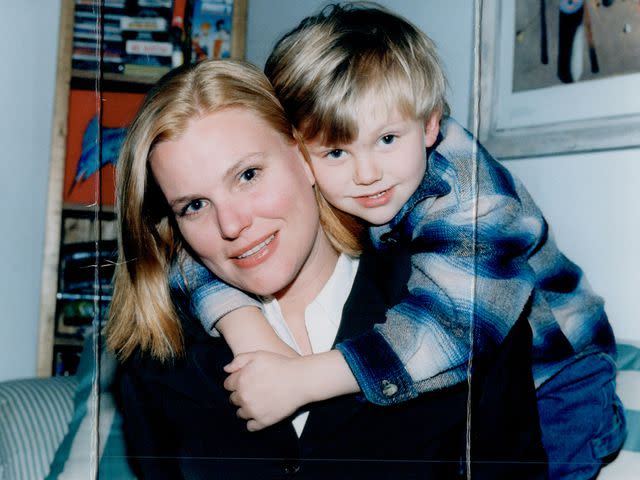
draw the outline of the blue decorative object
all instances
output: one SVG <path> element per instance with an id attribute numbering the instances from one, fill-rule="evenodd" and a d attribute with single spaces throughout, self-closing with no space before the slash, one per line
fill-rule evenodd
<path id="1" fill-rule="evenodd" d="M 99 142 L 99 128 L 98 115 L 95 115 L 90 121 L 84 131 L 82 143 L 82 152 L 76 168 L 76 172 L 72 183 L 68 191 L 69 195 L 77 184 L 86 180 L 101 168 L 109 164 L 115 165 L 123 142 L 126 134 L 126 128 L 110 128 L 102 127 L 102 136 Z"/>

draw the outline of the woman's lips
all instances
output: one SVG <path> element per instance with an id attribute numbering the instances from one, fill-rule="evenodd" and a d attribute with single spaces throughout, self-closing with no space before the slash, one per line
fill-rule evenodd
<path id="1" fill-rule="evenodd" d="M 385 205 L 389 202 L 391 198 L 393 193 L 394 187 L 389 188 L 371 195 L 355 197 L 355 200 L 361 205 L 366 208 L 373 208 Z"/>
<path id="2" fill-rule="evenodd" d="M 248 248 L 243 249 L 241 253 L 232 257 L 232 260 L 235 265 L 240 268 L 251 268 L 259 265 L 266 261 L 273 253 L 277 249 L 279 237 L 276 232 L 263 237 Z"/>

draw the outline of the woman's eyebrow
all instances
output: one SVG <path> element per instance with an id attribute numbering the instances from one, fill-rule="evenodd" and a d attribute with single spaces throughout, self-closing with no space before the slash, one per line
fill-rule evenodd
<path id="1" fill-rule="evenodd" d="M 190 202 L 195 199 L 199 198 L 199 196 L 197 195 L 186 195 L 177 198 L 169 202 L 169 206 L 173 209 L 177 206 L 185 204 Z"/>
<path id="2" fill-rule="evenodd" d="M 246 168 L 256 161 L 262 159 L 267 155 L 263 152 L 251 152 L 241 157 L 226 170 L 223 173 L 221 180 L 223 182 L 233 178 L 245 168 Z M 168 202 L 169 206 L 173 209 L 178 206 L 203 197 L 199 194 L 188 194 L 175 198 Z"/>
<path id="3" fill-rule="evenodd" d="M 251 152 L 242 156 L 233 164 L 227 169 L 223 175 L 223 180 L 235 177 L 239 172 L 256 161 L 263 159 L 267 155 L 263 152 Z"/>

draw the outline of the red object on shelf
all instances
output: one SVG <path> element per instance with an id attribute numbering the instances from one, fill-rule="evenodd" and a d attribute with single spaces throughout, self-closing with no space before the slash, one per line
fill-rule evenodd
<path id="1" fill-rule="evenodd" d="M 102 168 L 100 178 L 96 173 L 71 188 L 75 178 L 78 164 L 82 153 L 82 142 L 85 129 L 98 111 L 98 105 L 102 104 L 102 125 L 107 128 L 126 127 L 132 121 L 144 98 L 144 94 L 128 93 L 103 92 L 101 99 L 97 92 L 88 90 L 70 90 L 67 141 L 67 149 L 65 163 L 64 194 L 63 202 L 82 205 L 89 205 L 98 201 L 98 179 L 101 178 L 101 197 L 103 205 L 115 205 L 115 173 L 113 165 L 107 165 Z"/>
<path id="2" fill-rule="evenodd" d="M 174 0 L 173 14 L 171 26 L 176 27 L 182 30 L 184 29 L 184 20 L 186 8 L 186 0 Z"/>

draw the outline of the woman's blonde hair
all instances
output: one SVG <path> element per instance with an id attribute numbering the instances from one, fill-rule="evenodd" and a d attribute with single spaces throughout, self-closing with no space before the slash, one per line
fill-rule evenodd
<path id="1" fill-rule="evenodd" d="M 300 131 L 305 141 L 319 141 L 325 144 L 351 143 L 358 135 L 357 112 L 362 101 L 371 99 L 392 111 L 396 109 L 407 118 L 426 120 L 435 112 L 445 116 L 449 111 L 446 96 L 446 80 L 434 43 L 421 31 L 405 19 L 372 2 L 357 2 L 326 6 L 319 14 L 305 18 L 299 25 L 280 39 L 267 61 L 265 71 L 292 124 Z"/>
<path id="2" fill-rule="evenodd" d="M 148 161 L 157 143 L 179 138 L 185 131 L 189 121 L 228 108 L 246 109 L 256 114 L 289 142 L 298 142 L 301 151 L 307 159 L 306 150 L 288 120 L 267 79 L 262 72 L 247 63 L 225 60 L 206 60 L 195 65 L 182 67 L 167 74 L 149 93 L 129 129 L 117 164 L 116 197 L 119 232 L 119 259 L 114 278 L 114 293 L 110 308 L 106 333 L 108 346 L 125 360 L 137 349 L 163 361 L 179 356 L 183 351 L 182 329 L 170 298 L 168 278 L 171 263 L 184 249 L 179 231 L 164 197 L 151 173 Z M 315 189 L 320 207 L 320 221 L 332 245 L 339 251 L 354 254 L 360 251 L 358 223 L 342 216 L 331 208 Z"/>

